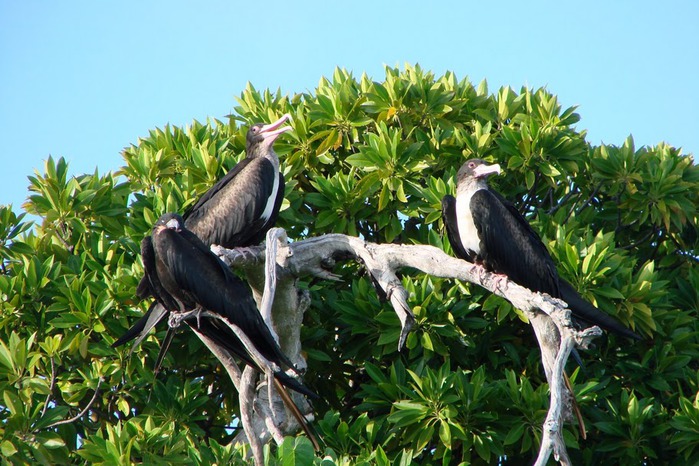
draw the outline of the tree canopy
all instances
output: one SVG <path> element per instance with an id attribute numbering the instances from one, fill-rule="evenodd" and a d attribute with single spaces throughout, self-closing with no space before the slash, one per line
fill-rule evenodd
<path id="1" fill-rule="evenodd" d="M 230 444 L 239 427 L 237 397 L 225 372 L 192 332 L 178 331 L 160 375 L 152 370 L 165 329 L 152 334 L 133 355 L 109 347 L 147 308 L 149 302 L 138 302 L 134 292 L 143 272 L 138 246 L 162 212 L 183 212 L 243 156 L 247 126 L 291 113 L 293 130 L 275 143 L 286 182 L 285 200 L 277 223 L 294 241 L 330 233 L 344 233 L 378 243 L 430 244 L 450 251 L 441 220 L 441 198 L 453 193 L 456 171 L 467 158 L 477 157 L 500 163 L 506 172 L 490 181 L 524 213 L 547 245 L 561 272 L 586 298 L 645 337 L 638 343 L 607 334 L 581 355 L 584 367 L 568 366 L 589 434 L 583 441 L 574 425 L 565 425 L 565 440 L 574 463 L 658 464 L 699 461 L 699 340 L 696 321 L 699 308 L 699 169 L 690 157 L 668 144 L 636 148 L 631 136 L 617 146 L 588 144 L 575 108 L 564 108 L 549 90 L 504 87 L 490 94 L 486 82 L 476 85 L 449 72 L 438 77 L 416 65 L 387 69 L 381 82 L 337 68 L 330 79 L 322 78 L 314 92 L 288 95 L 247 85 L 230 117 L 153 130 L 123 152 L 124 165 L 115 171 L 72 175 L 65 159 L 48 157 L 43 170 L 29 177 L 30 195 L 21 212 L 0 205 L 0 389 L 0 449 L 4 464 L 132 464 L 235 464 L 245 462 L 246 448 Z M 401 326 L 389 303 L 382 302 L 359 263 L 339 262 L 333 270 L 343 278 L 338 284 L 310 278 L 302 284 L 312 296 L 301 332 L 308 368 L 303 382 L 323 398 L 314 402 L 315 427 L 326 447 L 317 457 L 305 437 L 290 438 L 267 451 L 269 464 L 518 464 L 535 458 L 549 401 L 536 340 L 523 315 L 504 300 L 476 286 L 408 271 L 401 277 L 417 323 L 402 352 L 396 351 Z"/>

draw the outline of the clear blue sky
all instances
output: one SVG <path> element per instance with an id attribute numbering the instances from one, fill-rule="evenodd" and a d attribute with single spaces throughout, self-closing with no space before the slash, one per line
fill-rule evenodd
<path id="1" fill-rule="evenodd" d="M 425 2 L 399 1 L 234 1 L 186 2 L 182 1 L 54 2 L 0 0 L 0 159 L 2 166 L 0 204 L 13 203 L 17 212 L 27 195 L 27 178 L 49 155 L 66 157 L 74 174 L 112 171 L 122 166 L 121 150 L 152 129 L 169 123 L 178 125 L 230 113 L 248 80 L 257 88 L 280 88 L 285 94 L 313 90 L 321 76 L 330 76 L 336 65 L 351 70 L 358 78 L 363 71 L 376 80 L 383 80 L 383 65 L 417 64 L 440 75 L 448 69 L 477 83 L 486 78 L 492 91 L 502 85 L 547 87 L 565 107 L 578 104 L 582 119 L 577 129 L 587 129 L 589 142 L 619 144 L 632 133 L 638 146 L 667 142 L 695 155 L 699 149 L 699 1 L 486 2 L 482 1 Z"/>

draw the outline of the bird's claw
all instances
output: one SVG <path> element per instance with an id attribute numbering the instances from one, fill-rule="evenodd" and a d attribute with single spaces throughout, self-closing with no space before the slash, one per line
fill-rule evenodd
<path id="1" fill-rule="evenodd" d="M 175 328 L 179 327 L 186 313 L 176 312 L 171 312 L 168 318 L 168 326 L 171 328 Z"/>
<path id="2" fill-rule="evenodd" d="M 170 328 L 176 328 L 180 326 L 183 321 L 195 316 L 197 321 L 197 328 L 200 328 L 201 316 L 204 310 L 202 307 L 198 307 L 192 310 L 183 312 L 171 312 L 168 318 L 168 324 Z"/>
<path id="3" fill-rule="evenodd" d="M 250 247 L 238 247 L 240 248 L 235 248 L 236 253 L 240 254 L 243 258 L 245 261 L 249 261 L 256 260 L 258 257 L 257 251 Z"/>
<path id="4" fill-rule="evenodd" d="M 495 290 L 504 291 L 507 287 L 507 283 L 509 279 L 506 275 L 502 274 L 490 273 L 481 263 L 476 263 L 472 266 L 481 284 L 485 283 L 488 278 L 492 280 Z"/>
<path id="5" fill-rule="evenodd" d="M 496 274 L 493 276 L 494 286 L 495 284 L 495 289 L 500 291 L 503 292 L 507 287 L 508 278 L 506 275 L 500 274 Z"/>

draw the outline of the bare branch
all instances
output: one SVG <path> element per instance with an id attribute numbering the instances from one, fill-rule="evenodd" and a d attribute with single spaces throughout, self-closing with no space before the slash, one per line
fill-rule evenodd
<path id="1" fill-rule="evenodd" d="M 361 239 L 340 234 L 329 234 L 288 244 L 284 241 L 283 247 L 287 252 L 277 251 L 277 265 L 282 269 L 276 271 L 276 276 L 283 281 L 305 276 L 328 277 L 329 271 L 327 265 L 334 263 L 336 257 L 354 257 L 362 262 L 370 274 L 385 292 L 401 322 L 402 328 L 399 349 L 415 321 L 407 300 L 408 294 L 395 273 L 400 269 L 411 268 L 433 276 L 456 279 L 476 284 L 506 299 L 527 315 L 534 330 L 541 350 L 544 369 L 550 386 L 550 408 L 544 428 L 544 436 L 537 464 L 545 464 L 551 453 L 563 464 L 570 464 L 561 431 L 562 422 L 571 417 L 570 399 L 563 378 L 563 368 L 574 345 L 585 349 L 593 337 L 602 333 L 596 326 L 581 332 L 574 328 L 566 303 L 547 295 L 533 292 L 499 276 L 486 271 L 481 267 L 450 256 L 434 246 L 418 245 L 375 244 Z M 261 262 L 264 252 L 262 248 L 249 248 L 244 255 L 236 251 L 217 248 L 213 251 L 218 254 L 228 263 L 245 268 Z M 275 238 L 282 238 L 277 231 Z"/>
<path id="2" fill-rule="evenodd" d="M 195 326 L 190 327 L 200 339 L 221 363 L 224 367 L 237 390 L 240 391 L 241 377 L 242 375 L 240 369 L 232 355 L 217 344 L 210 338 L 198 331 L 197 327 Z"/>
<path id="3" fill-rule="evenodd" d="M 246 366 L 243 372 L 239 389 L 239 400 L 241 412 L 241 419 L 248 442 L 251 447 L 256 466 L 262 466 L 264 463 L 263 449 L 261 439 L 255 434 L 255 430 L 253 426 L 253 411 L 255 392 L 255 386 L 256 370 L 250 366 Z"/>
<path id="4" fill-rule="evenodd" d="M 262 445 L 263 437 L 256 427 L 254 416 L 255 396 L 255 378 L 257 371 L 251 366 L 247 365 L 241 374 L 231 355 L 225 350 L 199 331 L 196 325 L 190 326 L 199 337 L 222 363 L 229 373 L 238 391 L 242 422 L 246 438 L 252 449 L 256 465 L 262 465 Z M 269 381 L 274 380 L 281 398 L 294 415 L 317 449 L 319 448 L 317 441 L 303 419 L 303 415 L 283 387 L 274 377 L 273 373 L 282 370 L 277 365 L 267 359 L 259 352 L 246 334 L 237 326 L 221 315 L 212 312 L 197 309 L 186 312 L 172 312 L 169 321 L 169 325 L 177 327 L 182 320 L 206 317 L 218 319 L 225 323 L 242 343 L 257 366 L 263 369 Z M 275 409 L 270 406 L 269 411 L 262 415 L 262 419 L 268 431 L 279 445 L 283 440 L 283 434 L 275 424 Z M 271 405 L 273 397 L 269 395 L 268 400 Z M 271 393 L 271 383 L 268 382 L 269 389 Z"/>
<path id="5" fill-rule="evenodd" d="M 71 418 L 55 422 L 45 427 L 44 429 L 49 429 L 60 425 L 69 424 L 74 422 L 78 420 L 84 415 L 85 415 L 90 408 L 96 400 L 99 392 L 99 388 L 102 382 L 101 376 L 99 379 L 92 398 L 88 403 L 78 414 Z"/>
<path id="6" fill-rule="evenodd" d="M 274 328 L 272 320 L 272 309 L 277 281 L 277 251 L 279 243 L 286 243 L 287 239 L 286 232 L 280 228 L 273 228 L 268 231 L 266 236 L 265 263 L 265 279 L 263 295 L 260 305 L 260 313 L 273 336 L 275 341 L 279 342 L 279 338 Z"/>

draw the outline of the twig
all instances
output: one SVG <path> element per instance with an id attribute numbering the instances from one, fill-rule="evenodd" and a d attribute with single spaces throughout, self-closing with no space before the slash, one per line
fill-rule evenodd
<path id="1" fill-rule="evenodd" d="M 562 206 L 566 204 L 571 197 L 580 194 L 576 186 L 572 186 L 567 194 L 560 199 L 558 203 L 552 207 L 547 211 L 547 215 L 551 216 L 557 212 Z"/>
<path id="2" fill-rule="evenodd" d="M 595 187 L 591 194 L 581 206 L 577 208 L 576 213 L 576 215 L 579 215 L 586 207 L 590 205 L 593 200 L 598 194 L 602 187 L 602 183 L 598 183 Z M 573 208 L 575 208 L 575 204 L 574 203 Z"/>
<path id="3" fill-rule="evenodd" d="M 47 395 L 40 417 L 44 416 L 48 408 L 49 403 L 55 387 L 56 376 L 55 369 L 55 362 L 53 357 L 50 358 L 51 366 L 51 381 L 49 389 L 49 393 Z"/>
<path id="4" fill-rule="evenodd" d="M 92 405 L 96 400 L 99 390 L 99 388 L 102 382 L 101 376 L 98 380 L 97 386 L 95 389 L 93 396 L 86 406 L 75 416 L 71 418 L 55 422 L 45 427 L 44 429 L 49 429 L 61 425 L 72 423 L 79 419 L 89 410 Z"/>
<path id="5" fill-rule="evenodd" d="M 632 243 L 618 247 L 623 250 L 629 250 L 634 248 L 640 245 L 648 240 L 648 239 L 659 231 L 658 227 L 654 225 L 654 227 L 640 238 Z"/>

